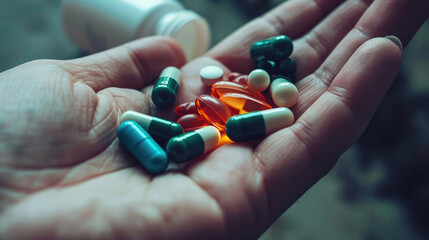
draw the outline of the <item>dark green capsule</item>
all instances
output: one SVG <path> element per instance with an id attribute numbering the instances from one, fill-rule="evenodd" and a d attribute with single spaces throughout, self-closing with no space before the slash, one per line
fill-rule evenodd
<path id="1" fill-rule="evenodd" d="M 167 67 L 161 72 L 160 76 L 153 87 L 151 97 L 153 102 L 157 107 L 162 108 L 168 108 L 172 106 L 175 102 L 177 93 L 179 89 L 181 72 L 180 70 L 174 67 Z"/>
<path id="2" fill-rule="evenodd" d="M 273 61 L 261 60 L 263 61 L 259 61 L 257 65 L 256 69 L 260 69 L 265 70 L 271 77 L 271 75 L 275 73 L 274 72 L 275 66 L 274 68 L 274 63 Z"/>
<path id="3" fill-rule="evenodd" d="M 280 61 L 275 64 L 275 68 L 274 73 L 286 76 L 293 76 L 296 72 L 297 69 L 295 61 L 291 58 L 287 58 Z"/>
<path id="4" fill-rule="evenodd" d="M 225 129 L 227 135 L 232 141 L 237 142 L 241 142 L 264 137 L 266 133 L 265 122 L 263 116 L 260 111 L 257 111 L 244 114 L 236 115 L 232 117 L 227 121 Z"/>
<path id="5" fill-rule="evenodd" d="M 278 61 L 282 59 L 286 58 L 290 56 L 293 50 L 293 45 L 292 41 L 289 37 L 282 35 L 278 36 L 267 39 L 257 42 L 252 45 L 250 50 L 250 54 L 253 60 L 257 62 L 264 60 Z"/>

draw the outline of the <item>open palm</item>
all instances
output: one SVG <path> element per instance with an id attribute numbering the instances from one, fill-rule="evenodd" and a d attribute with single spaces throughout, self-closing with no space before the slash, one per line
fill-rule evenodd
<path id="1" fill-rule="evenodd" d="M 166 38 L 154 37 L 136 41 L 102 53 L 70 61 L 41 60 L 28 63 L 0 74 L 0 239 L 183 239 L 256 238 L 310 187 L 330 170 L 338 158 L 362 133 L 399 69 L 401 52 L 393 42 L 376 36 L 397 35 L 407 43 L 427 16 L 427 4 L 404 0 L 386 1 L 292 0 L 251 22 L 216 46 L 203 57 L 185 64 L 183 53 L 174 41 Z M 293 111 L 297 120 L 292 126 L 272 134 L 260 142 L 227 144 L 194 161 L 182 170 L 151 176 L 141 166 L 117 141 L 116 132 L 121 114 L 129 109 L 174 120 L 174 110 L 157 110 L 150 101 L 151 85 L 165 66 L 181 66 L 183 76 L 177 104 L 192 100 L 209 90 L 200 83 L 198 74 L 201 67 L 214 64 L 233 71 L 248 73 L 254 66 L 247 52 L 252 42 L 284 33 L 294 39 L 295 50 L 292 57 L 296 60 L 298 67 L 297 75 L 300 98 Z M 407 20 L 410 25 L 398 25 L 398 15 Z"/>

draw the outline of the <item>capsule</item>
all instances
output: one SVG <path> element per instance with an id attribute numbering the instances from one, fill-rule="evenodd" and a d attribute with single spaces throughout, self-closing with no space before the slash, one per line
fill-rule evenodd
<path id="1" fill-rule="evenodd" d="M 167 144 L 166 150 L 170 159 L 174 162 L 179 163 L 183 163 L 200 156 L 214 149 L 218 144 L 221 138 L 220 133 L 214 126 L 208 126 L 203 128 L 177 136 L 171 139 Z"/>
<path id="2" fill-rule="evenodd" d="M 275 74 L 277 74 L 287 76 L 293 76 L 296 72 L 297 69 L 295 61 L 291 58 L 287 58 L 278 62 L 275 66 L 275 71 L 274 69 Z"/>
<path id="3" fill-rule="evenodd" d="M 256 69 L 261 69 L 267 72 L 270 76 L 274 74 L 275 65 L 273 61 L 261 60 L 263 61 L 259 61 L 257 65 Z"/>
<path id="4" fill-rule="evenodd" d="M 193 131 L 201 128 L 206 126 L 210 126 L 210 123 L 203 117 L 197 114 L 187 114 L 185 115 L 184 115 L 177 120 L 177 123 L 180 124 L 185 132 Z"/>
<path id="5" fill-rule="evenodd" d="M 284 128 L 288 127 L 294 123 L 294 117 L 292 111 L 287 108 L 276 108 L 268 110 L 259 111 L 238 115 L 231 117 L 227 122 L 225 131 L 227 135 L 232 141 L 236 142 L 240 142 L 262 138 L 272 133 Z"/>
<path id="6" fill-rule="evenodd" d="M 211 86 L 212 85 L 216 82 L 223 80 L 224 74 L 224 72 L 222 68 L 217 66 L 206 66 L 200 70 L 200 77 L 203 84 L 207 86 Z"/>
<path id="7" fill-rule="evenodd" d="M 248 85 L 248 75 L 244 75 L 240 76 L 232 80 L 231 82 L 237 83 L 245 85 Z"/>
<path id="8" fill-rule="evenodd" d="M 198 112 L 195 105 L 195 102 L 188 102 L 181 104 L 176 107 L 175 109 L 175 113 L 179 116 L 183 116 L 187 114 L 198 114 Z"/>
<path id="9" fill-rule="evenodd" d="M 271 109 L 272 107 L 267 103 L 258 99 L 251 97 L 247 95 L 235 93 L 228 93 L 218 98 L 228 106 L 230 107 L 231 111 L 236 114 L 241 114 L 255 111 L 262 110 Z"/>
<path id="10" fill-rule="evenodd" d="M 288 78 L 283 76 L 278 75 L 273 78 L 274 79 L 270 86 L 270 92 L 274 103 L 279 107 L 285 107 L 289 108 L 293 106 L 297 103 L 299 95 L 298 89 L 297 88 L 294 84 L 290 82 Z"/>
<path id="11" fill-rule="evenodd" d="M 261 92 L 267 89 L 270 84 L 270 76 L 265 70 L 261 69 L 255 69 L 249 74 L 248 79 L 248 83 L 250 88 L 256 91 Z"/>
<path id="12" fill-rule="evenodd" d="M 251 46 L 250 53 L 251 56 L 254 61 L 257 62 L 264 60 L 278 61 L 282 59 L 286 58 L 290 56 L 293 50 L 293 45 L 292 41 L 289 37 L 282 35 L 263 40 L 255 43 Z"/>
<path id="13" fill-rule="evenodd" d="M 166 153 L 142 127 L 137 123 L 133 121 L 126 121 L 121 123 L 117 131 L 118 138 L 121 143 L 132 153 L 145 168 L 149 172 L 154 174 L 164 172 L 168 165 L 168 157 Z"/>
<path id="14" fill-rule="evenodd" d="M 127 111 L 121 115 L 121 122 L 130 121 L 135 121 L 155 139 L 161 146 L 165 146 L 169 139 L 175 136 L 182 134 L 183 130 L 181 126 L 177 123 L 166 120 L 160 118 L 154 117 L 141 113 L 133 111 Z"/>
<path id="15" fill-rule="evenodd" d="M 211 89 L 211 95 L 217 98 L 227 93 L 239 93 L 251 96 L 252 97 L 265 101 L 265 97 L 260 93 L 249 88 L 249 86 L 242 84 L 231 82 L 223 81 L 221 81 L 214 84 Z"/>
<path id="16" fill-rule="evenodd" d="M 212 124 L 220 129 L 224 129 L 226 121 L 232 116 L 231 110 L 222 102 L 220 100 L 209 95 L 201 95 L 197 97 L 195 102 L 198 112 L 202 116 Z"/>
<path id="17" fill-rule="evenodd" d="M 175 102 L 177 93 L 180 85 L 180 80 L 181 74 L 180 70 L 174 67 L 166 67 L 161 73 L 152 90 L 151 98 L 153 102 L 157 107 L 162 108 L 168 108 L 172 106 Z"/>

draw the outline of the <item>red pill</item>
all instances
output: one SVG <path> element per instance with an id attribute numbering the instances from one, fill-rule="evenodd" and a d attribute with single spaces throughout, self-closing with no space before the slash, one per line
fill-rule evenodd
<path id="1" fill-rule="evenodd" d="M 211 95 L 217 98 L 227 93 L 239 93 L 251 96 L 252 97 L 265 101 L 265 97 L 260 93 L 251 89 L 247 86 L 242 84 L 231 82 L 224 81 L 220 81 L 212 85 L 211 91 Z"/>
<path id="2" fill-rule="evenodd" d="M 238 111 L 238 114 L 241 114 L 249 112 L 271 109 L 272 108 L 269 104 L 265 102 L 249 96 L 247 95 L 236 93 L 227 93 L 220 97 L 220 100 L 226 104 L 228 106 L 234 111 L 234 110 Z"/>
<path id="3" fill-rule="evenodd" d="M 201 116 L 197 114 L 187 114 L 185 115 L 184 115 L 178 119 L 177 123 L 180 124 L 185 132 L 193 131 L 206 126 L 210 126 L 210 124 L 206 119 Z"/>
<path id="4" fill-rule="evenodd" d="M 188 102 L 181 104 L 176 107 L 175 109 L 175 113 L 179 116 L 183 116 L 187 114 L 198 114 L 198 112 L 195 105 L 195 102 Z"/>
<path id="5" fill-rule="evenodd" d="M 231 81 L 237 78 L 238 77 L 245 75 L 237 72 L 230 72 L 228 75 L 228 80 Z"/>
<path id="6" fill-rule="evenodd" d="M 238 77 L 232 80 L 231 82 L 238 83 L 245 85 L 248 85 L 248 75 L 245 75 Z"/>
<path id="7" fill-rule="evenodd" d="M 208 95 L 200 95 L 196 100 L 195 104 L 197 109 L 201 116 L 202 116 L 212 124 L 220 129 L 224 129 L 227 121 L 232 115 L 231 110 L 222 102 L 218 99 L 212 96 Z"/>

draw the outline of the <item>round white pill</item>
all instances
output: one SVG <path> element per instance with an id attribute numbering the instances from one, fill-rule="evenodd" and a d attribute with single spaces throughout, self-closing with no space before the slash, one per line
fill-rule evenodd
<path id="1" fill-rule="evenodd" d="M 203 84 L 207 86 L 210 86 L 219 81 L 223 80 L 224 76 L 224 72 L 222 68 L 217 66 L 206 66 L 200 70 L 200 77 Z"/>
<path id="2" fill-rule="evenodd" d="M 270 84 L 270 77 L 268 73 L 264 70 L 260 69 L 254 69 L 248 76 L 248 83 L 250 88 L 256 91 L 261 92 L 268 88 L 268 87 Z"/>
<path id="3" fill-rule="evenodd" d="M 277 78 L 271 83 L 270 90 L 271 95 L 274 102 L 278 107 L 285 107 L 289 108 L 296 104 L 297 103 L 299 94 L 298 90 L 295 85 L 285 79 L 281 78 Z"/>

